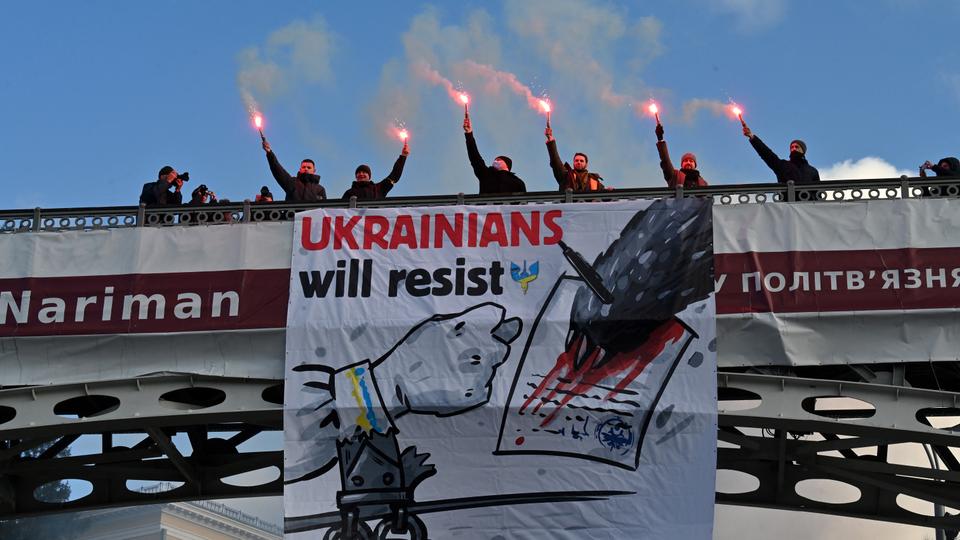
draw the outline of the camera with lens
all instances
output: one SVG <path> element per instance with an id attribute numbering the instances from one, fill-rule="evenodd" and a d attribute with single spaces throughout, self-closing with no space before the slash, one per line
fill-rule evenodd
<path id="1" fill-rule="evenodd" d="M 191 194 L 193 199 L 197 200 L 201 199 L 206 196 L 209 192 L 212 197 L 213 193 L 209 191 L 208 187 L 204 184 L 201 184 L 193 190 Z"/>
<path id="2" fill-rule="evenodd" d="M 185 182 L 189 181 L 189 172 L 185 171 L 177 176 L 177 179 L 181 180 Z"/>
<path id="3" fill-rule="evenodd" d="M 260 192 L 256 197 L 256 202 L 273 202 L 273 195 L 267 186 L 262 186 Z"/>

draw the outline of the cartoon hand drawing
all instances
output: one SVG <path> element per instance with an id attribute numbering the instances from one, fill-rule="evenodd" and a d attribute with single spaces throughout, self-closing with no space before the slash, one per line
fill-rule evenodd
<path id="1" fill-rule="evenodd" d="M 285 483 L 309 480 L 325 473 L 339 462 L 343 490 L 340 494 L 341 524 L 328 531 L 328 538 L 371 538 L 388 530 L 409 531 L 412 537 L 425 533 L 425 527 L 416 516 L 408 516 L 402 511 L 405 504 L 412 501 L 416 485 L 436 473 L 434 466 L 426 464 L 429 454 L 418 454 L 414 446 L 400 450 L 395 421 L 408 413 L 447 416 L 463 413 L 481 405 L 489 399 L 492 380 L 498 367 L 509 357 L 510 345 L 520 334 L 522 323 L 518 318 L 506 318 L 504 307 L 491 303 L 483 303 L 456 314 L 435 315 L 416 325 L 393 347 L 374 362 L 366 360 L 335 370 L 325 365 L 300 365 L 293 370 L 317 374 L 319 379 L 306 382 L 300 390 L 313 398 L 295 414 L 302 440 L 315 441 L 316 445 L 306 456 L 285 465 Z M 394 512 L 373 531 L 363 520 L 361 508 L 369 509 L 391 508 Z"/>
<path id="2" fill-rule="evenodd" d="M 399 343 L 375 362 L 374 368 L 379 386 L 391 415 L 396 418 L 408 413 L 447 416 L 462 413 L 484 404 L 490 398 L 491 384 L 497 368 L 508 359 L 511 344 L 520 334 L 522 324 L 519 318 L 506 319 L 504 307 L 491 303 L 483 303 L 458 314 L 434 316 L 413 328 Z"/>

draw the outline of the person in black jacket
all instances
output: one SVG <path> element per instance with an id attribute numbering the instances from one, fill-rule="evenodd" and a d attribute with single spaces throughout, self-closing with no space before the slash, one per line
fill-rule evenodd
<path id="1" fill-rule="evenodd" d="M 818 170 L 809 164 L 806 159 L 807 146 L 802 140 L 796 139 L 790 142 L 790 160 L 782 160 L 753 133 L 747 125 L 742 123 L 743 133 L 748 139 L 761 158 L 775 174 L 779 183 L 786 183 L 791 180 L 797 185 L 819 183 L 820 179 Z"/>
<path id="2" fill-rule="evenodd" d="M 960 176 L 960 161 L 955 157 L 944 157 L 935 165 L 929 161 L 925 161 L 925 163 L 920 166 L 919 175 L 921 177 L 927 177 L 926 170 L 932 170 L 936 176 Z"/>
<path id="3" fill-rule="evenodd" d="M 945 157 L 938 161 L 936 165 L 929 161 L 925 161 L 919 168 L 919 177 L 927 177 L 926 170 L 932 170 L 937 177 L 947 177 L 960 176 L 960 161 L 955 157 Z M 934 195 L 930 187 L 925 186 L 922 189 L 922 197 L 930 197 Z M 938 194 L 944 194 L 945 185 L 936 188 Z"/>
<path id="4" fill-rule="evenodd" d="M 345 191 L 342 198 L 346 200 L 354 196 L 359 200 L 376 200 L 385 198 L 392 188 L 401 178 L 406 159 L 409 154 L 409 146 L 405 138 L 401 152 L 390 173 L 386 178 L 376 183 L 372 182 L 372 173 L 370 167 L 365 164 L 359 165 L 355 171 L 355 180 L 349 189 Z"/>
<path id="5" fill-rule="evenodd" d="M 292 202 L 313 202 L 326 200 L 326 193 L 324 188 L 320 183 L 320 176 L 315 173 L 315 162 L 311 159 L 302 160 L 297 176 L 293 177 L 284 169 L 273 152 L 269 143 L 263 138 L 262 145 L 265 152 L 271 172 L 275 179 L 286 194 L 285 201 Z"/>
<path id="6" fill-rule="evenodd" d="M 171 166 L 168 165 L 161 168 L 158 174 L 158 180 L 152 184 L 148 182 L 141 193 L 140 202 L 148 206 L 165 205 L 178 205 L 182 204 L 182 195 L 181 191 L 185 178 L 180 176 L 178 172 Z M 171 192 L 170 188 L 175 188 Z"/>
<path id="7" fill-rule="evenodd" d="M 496 157 L 488 167 L 479 152 L 472 130 L 472 125 L 469 116 L 465 114 L 463 126 L 468 157 L 475 175 L 479 182 L 479 194 L 516 193 L 523 193 L 527 191 L 524 181 L 512 172 L 512 160 L 508 156 L 502 155 Z"/>

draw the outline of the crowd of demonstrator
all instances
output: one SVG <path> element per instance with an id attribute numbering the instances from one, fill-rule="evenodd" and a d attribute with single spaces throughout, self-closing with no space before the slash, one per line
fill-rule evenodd
<path id="1" fill-rule="evenodd" d="M 488 166 L 481 156 L 475 140 L 469 115 L 465 115 L 463 125 L 468 158 L 479 184 L 479 194 L 501 194 L 522 193 L 527 192 L 525 182 L 512 172 L 512 159 L 505 155 L 498 155 Z M 760 157 L 775 174 L 778 182 L 803 185 L 821 182 L 818 170 L 807 162 L 807 144 L 798 138 L 789 143 L 789 159 L 782 159 L 743 123 L 743 133 Z M 588 170 L 589 157 L 583 152 L 575 152 L 571 164 L 561 159 L 549 122 L 545 134 L 550 166 L 560 191 L 571 190 L 576 193 L 612 190 L 598 173 Z M 313 202 L 327 200 L 327 195 L 312 159 L 302 159 L 297 175 L 290 175 L 280 162 L 265 138 L 262 143 L 271 173 L 285 194 L 284 200 L 290 202 Z M 377 183 L 373 181 L 371 168 L 363 163 L 356 168 L 354 182 L 343 194 L 342 199 L 375 200 L 385 198 L 400 179 L 409 150 L 408 142 L 404 141 L 403 148 L 390 173 Z M 660 164 L 665 181 L 670 188 L 681 184 L 686 190 L 707 186 L 708 182 L 700 173 L 696 156 L 691 151 L 682 155 L 679 169 L 675 168 L 669 154 L 662 124 L 658 123 L 655 128 Z M 149 205 L 183 205 L 181 190 L 189 173 L 179 174 L 172 166 L 165 166 L 159 172 L 157 181 L 145 184 L 139 202 Z M 929 161 L 920 166 L 919 175 L 924 178 L 930 169 L 938 176 L 955 176 L 960 174 L 960 161 L 954 157 L 945 157 L 935 164 Z M 203 184 L 192 191 L 188 207 L 218 202 L 216 195 Z M 256 202 L 273 202 L 273 196 L 265 185 L 256 197 Z"/>

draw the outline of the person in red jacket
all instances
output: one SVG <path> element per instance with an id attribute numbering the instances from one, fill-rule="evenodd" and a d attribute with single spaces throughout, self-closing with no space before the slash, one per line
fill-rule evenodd
<path id="1" fill-rule="evenodd" d="M 668 187 L 673 188 L 680 184 L 686 189 L 708 186 L 708 182 L 702 177 L 697 169 L 697 159 L 694 153 L 688 152 L 681 157 L 681 165 L 680 170 L 675 169 L 670 158 L 666 142 L 663 137 L 664 131 L 662 124 L 657 123 L 655 131 L 658 141 L 656 145 L 660 158 L 660 165 Z"/>

